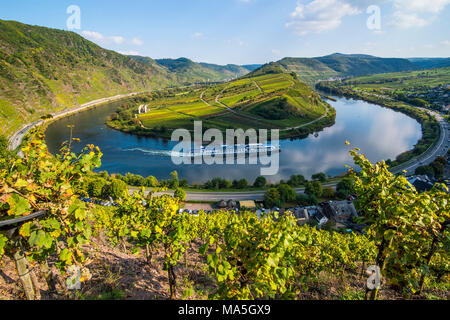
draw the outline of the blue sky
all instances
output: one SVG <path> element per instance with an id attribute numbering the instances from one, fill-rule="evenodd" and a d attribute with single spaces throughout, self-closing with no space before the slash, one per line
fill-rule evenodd
<path id="1" fill-rule="evenodd" d="M 144 55 L 154 58 L 168 58 L 187 57 L 197 61 L 224 64 L 230 63 L 241 64 L 264 63 L 278 60 L 284 57 L 309 57 L 320 56 L 336 52 L 370 54 L 385 57 L 450 57 L 450 0 L 235 0 L 131 0 L 125 1 L 107 0 L 2 0 L 0 4 L 0 18 L 67 30 L 67 8 L 71 5 L 77 5 L 81 11 L 81 29 L 74 31 L 106 48 L 123 53 Z M 376 11 L 367 12 L 369 5 L 380 9 L 380 21 L 374 15 Z M 370 17 L 372 22 L 370 30 L 366 24 Z M 378 20 L 382 29 L 374 28 Z"/>

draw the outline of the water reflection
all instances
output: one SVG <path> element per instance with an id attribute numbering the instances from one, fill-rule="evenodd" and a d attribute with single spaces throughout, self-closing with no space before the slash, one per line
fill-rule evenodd
<path id="1" fill-rule="evenodd" d="M 349 153 L 350 147 L 344 144 L 347 139 L 353 146 L 358 146 L 371 161 L 377 161 L 389 158 L 393 159 L 399 154 L 412 148 L 422 136 L 419 123 L 403 114 L 365 102 L 340 98 L 336 102 L 330 101 L 337 111 L 336 125 L 325 129 L 316 137 L 312 134 L 306 139 L 292 141 L 288 140 L 281 141 L 280 170 L 276 176 L 266 177 L 274 183 L 282 179 L 287 179 L 293 174 L 301 173 L 308 178 L 314 173 L 324 172 L 330 175 L 338 175 L 348 170 L 344 167 L 353 163 Z M 114 104 L 106 107 L 101 107 L 60 120 L 49 126 L 47 133 L 47 143 L 51 152 L 55 152 L 60 144 L 69 137 L 68 124 L 75 124 L 74 136 L 80 138 L 82 145 L 91 144 L 99 146 L 104 154 L 101 169 L 113 173 L 123 174 L 130 172 L 146 176 L 153 175 L 159 179 L 168 179 L 171 171 L 177 170 L 182 178 L 188 179 L 190 183 L 201 183 L 214 177 L 225 177 L 231 180 L 245 178 L 252 182 L 259 174 L 261 165 L 186 165 L 176 166 L 171 162 L 170 151 L 175 143 L 162 140 L 135 136 L 109 129 L 104 124 L 105 118 L 118 107 Z"/>

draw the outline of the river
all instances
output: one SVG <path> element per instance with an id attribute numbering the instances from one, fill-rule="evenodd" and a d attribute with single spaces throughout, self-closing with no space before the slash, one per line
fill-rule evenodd
<path id="1" fill-rule="evenodd" d="M 420 124 L 415 120 L 401 113 L 359 100 L 334 97 L 338 101 L 327 101 L 337 110 L 336 123 L 331 127 L 327 128 L 315 135 L 310 135 L 304 139 L 292 140 L 288 139 L 280 141 L 281 148 L 279 170 L 277 175 L 266 177 L 272 183 L 278 182 L 282 179 L 288 180 L 292 174 L 303 174 L 307 179 L 314 173 L 323 172 L 334 177 L 347 171 L 345 166 L 353 164 L 349 152 L 351 147 L 346 145 L 344 141 L 350 141 L 352 147 L 359 147 L 369 160 L 374 162 L 384 159 L 393 159 L 401 153 L 411 149 L 422 136 Z M 172 171 L 177 170 L 180 179 L 185 178 L 192 184 L 202 183 L 215 177 L 223 177 L 231 180 L 244 178 L 252 182 L 260 173 L 260 165 L 176 165 L 171 161 L 170 152 L 175 143 L 161 139 L 135 136 L 110 129 L 104 124 L 106 117 L 117 109 L 118 103 L 116 102 L 79 113 L 56 121 L 49 125 L 46 135 L 46 141 L 50 152 L 55 153 L 63 141 L 69 138 L 69 125 L 74 125 L 73 136 L 80 139 L 81 143 L 75 145 L 74 150 L 79 151 L 85 144 L 93 144 L 99 147 L 103 154 L 101 171 L 124 174 L 128 172 L 139 174 L 145 177 L 152 175 L 159 179 L 168 179 Z"/>

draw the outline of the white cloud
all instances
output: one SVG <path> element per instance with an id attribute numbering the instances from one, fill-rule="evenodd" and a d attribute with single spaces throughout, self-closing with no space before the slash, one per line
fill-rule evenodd
<path id="1" fill-rule="evenodd" d="M 120 36 L 112 36 L 108 38 L 114 43 L 117 44 L 122 44 L 125 40 L 126 39 Z"/>
<path id="2" fill-rule="evenodd" d="M 291 20 L 286 23 L 286 27 L 294 30 L 294 32 L 300 35 L 305 35 L 311 33 L 319 33 L 334 29 L 340 26 L 342 19 L 346 16 L 355 15 L 361 13 L 359 9 L 346 2 L 339 0 L 314 0 L 306 5 L 299 2 L 294 12 L 291 13 Z"/>
<path id="3" fill-rule="evenodd" d="M 433 22 L 433 21 L 437 16 L 450 2 L 450 0 L 393 0 L 393 6 L 396 10 L 393 15 L 394 20 L 392 22 L 393 25 L 404 29 L 416 27 L 423 27 Z"/>
<path id="4" fill-rule="evenodd" d="M 112 44 L 119 45 L 124 44 L 135 45 L 139 46 L 143 45 L 143 41 L 136 37 L 135 37 L 131 39 L 126 39 L 125 37 L 121 36 L 106 36 L 98 32 L 85 30 L 81 32 L 81 35 L 85 37 L 87 39 L 95 42 L 102 45 L 108 45 Z"/>
<path id="5" fill-rule="evenodd" d="M 441 41 L 441 44 L 446 46 L 450 46 L 450 40 L 445 40 Z"/>
<path id="6" fill-rule="evenodd" d="M 246 43 L 243 41 L 239 39 L 235 39 L 231 40 L 230 39 L 228 40 L 224 40 L 224 42 L 226 45 L 233 46 L 239 46 L 241 47 L 245 45 Z"/>
<path id="7" fill-rule="evenodd" d="M 192 33 L 191 37 L 197 39 L 201 38 L 205 35 L 203 33 L 197 32 L 193 34 Z"/>
<path id="8" fill-rule="evenodd" d="M 105 38 L 101 33 L 92 31 L 82 31 L 81 34 L 85 37 L 92 40 L 99 41 L 103 41 Z"/>
<path id="9" fill-rule="evenodd" d="M 271 51 L 273 55 L 278 56 L 282 55 L 281 54 L 281 51 L 276 49 L 272 49 Z"/>
<path id="10" fill-rule="evenodd" d="M 141 46 L 145 43 L 142 40 L 136 37 L 132 39 L 131 42 L 133 44 L 139 46 Z"/>
<path id="11" fill-rule="evenodd" d="M 407 11 L 420 13 L 425 12 L 436 14 L 440 12 L 449 4 L 450 4 L 450 0 L 393 0 L 395 8 L 401 11 Z"/>
<path id="12" fill-rule="evenodd" d="M 139 55 L 141 54 L 137 51 L 129 50 L 131 51 L 118 51 L 118 53 L 125 55 Z"/>
<path id="13" fill-rule="evenodd" d="M 400 11 L 397 11 L 393 13 L 394 20 L 392 24 L 400 28 L 406 29 L 414 27 L 423 27 L 429 24 L 431 20 L 422 19 L 424 18 L 419 17 L 419 15 L 415 13 L 408 13 Z"/>

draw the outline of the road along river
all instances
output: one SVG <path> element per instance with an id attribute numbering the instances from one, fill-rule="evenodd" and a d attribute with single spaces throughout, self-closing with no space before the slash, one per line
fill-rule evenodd
<path id="1" fill-rule="evenodd" d="M 307 178 L 318 172 L 324 172 L 330 175 L 339 175 L 347 171 L 345 165 L 352 165 L 352 160 L 349 154 L 350 147 L 345 145 L 345 141 L 350 140 L 352 147 L 359 147 L 366 156 L 373 162 L 385 159 L 393 159 L 401 153 L 411 149 L 421 137 L 421 127 L 417 121 L 401 113 L 359 100 L 336 98 L 336 101 L 328 101 L 337 111 L 336 124 L 304 139 L 280 141 L 280 168 L 277 175 L 267 177 L 269 181 L 274 182 L 289 178 L 292 174 L 302 174 Z M 175 165 L 171 160 L 171 151 L 176 142 L 166 141 L 160 139 L 135 136 L 110 129 L 104 124 L 106 117 L 117 109 L 118 103 L 111 103 L 66 117 L 50 124 L 47 129 L 46 142 L 51 152 L 57 152 L 62 142 L 68 139 L 69 135 L 68 125 L 75 125 L 73 136 L 82 140 L 76 147 L 77 151 L 87 144 L 99 146 L 104 154 L 100 171 L 124 174 L 129 172 L 146 176 L 152 175 L 159 179 L 168 179 L 172 171 L 177 170 L 181 178 L 186 178 L 191 183 L 202 183 L 215 177 L 223 177 L 231 180 L 245 178 L 252 183 L 260 172 L 260 165 Z"/>

